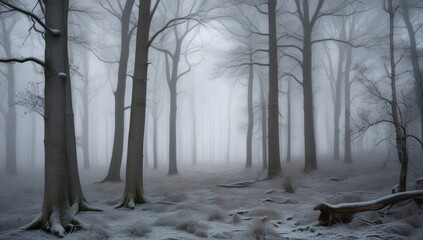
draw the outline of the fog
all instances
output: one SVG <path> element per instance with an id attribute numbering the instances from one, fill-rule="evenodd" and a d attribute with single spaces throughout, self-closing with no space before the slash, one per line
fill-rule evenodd
<path id="1" fill-rule="evenodd" d="M 423 27 L 422 5 L 420 1 L 379 0 L 362 3 L 346 0 L 296 1 L 253 0 L 219 1 L 169 0 L 151 1 L 149 31 L 150 46 L 140 47 L 140 24 L 145 24 L 139 20 L 142 1 L 138 1 L 125 13 L 126 5 L 132 0 L 98 0 L 92 1 L 70 0 L 67 22 L 67 47 L 71 88 L 77 164 L 83 190 L 93 199 L 110 189 L 90 186 L 92 182 L 108 181 L 113 169 L 121 172 L 114 178 L 128 183 L 127 159 L 129 165 L 130 126 L 144 123 L 143 140 L 138 146 L 136 166 L 141 165 L 141 189 L 154 201 L 173 201 L 156 197 L 167 192 L 154 192 L 158 182 L 173 182 L 171 174 L 178 181 L 199 180 L 202 185 L 192 187 L 206 188 L 207 179 L 215 185 L 227 181 L 253 179 L 259 176 L 302 179 L 298 186 L 320 174 L 325 178 L 350 174 L 348 169 L 355 173 L 357 184 L 376 172 L 380 190 L 371 196 L 378 196 L 398 184 L 400 191 L 413 189 L 413 181 L 422 177 L 423 131 L 422 111 Z M 50 148 L 44 119 L 45 114 L 56 114 L 52 108 L 45 109 L 45 104 L 59 102 L 59 98 L 46 99 L 44 94 L 49 60 L 45 54 L 49 37 L 55 34 L 39 22 L 47 23 L 49 5 L 38 1 L 14 1 L 0 0 L 0 167 L 4 179 L 23 179 L 18 185 L 23 187 L 32 179 L 40 185 L 34 186 L 40 199 L 42 191 L 41 175 L 48 181 L 47 152 Z M 145 110 L 141 123 L 129 122 L 138 109 L 130 105 L 139 98 L 131 94 L 135 81 L 140 81 L 138 66 L 147 66 Z M 148 62 L 137 65 L 140 49 L 147 49 Z M 120 182 L 114 192 L 109 194 L 117 199 L 125 187 Z M 312 199 L 319 202 L 334 192 L 328 191 Z M 273 2 L 275 6 L 275 26 L 271 20 Z M 67 145 L 67 162 L 72 162 Z M 395 180 L 383 185 L 387 177 Z M 107 203 L 93 201 L 102 207 Z M 346 191 L 361 191 L 352 187 Z M 122 119 L 116 111 L 124 112 Z M 112 159 L 119 162 L 116 169 Z M 116 128 L 123 137 L 117 137 Z M 18 186 L 13 192 L 20 194 Z M 235 171 L 232 177 L 228 169 Z M 377 172 L 386 168 L 388 172 Z M 236 234 L 226 238 L 237 238 Z"/>

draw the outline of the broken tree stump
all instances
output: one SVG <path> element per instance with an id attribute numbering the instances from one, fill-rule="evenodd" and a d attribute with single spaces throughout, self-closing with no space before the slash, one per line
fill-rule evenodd
<path id="1" fill-rule="evenodd" d="M 414 191 L 410 191 L 398 193 L 382 197 L 374 200 L 361 202 L 347 203 L 343 203 L 334 205 L 327 203 L 320 203 L 316 205 L 313 209 L 315 211 L 319 210 L 321 212 L 318 220 L 320 225 L 327 226 L 331 225 L 338 222 L 350 222 L 352 218 L 353 214 L 361 212 L 370 211 L 374 211 L 379 210 L 387 206 L 400 202 L 412 199 L 423 198 L 423 190 L 416 190 Z"/>

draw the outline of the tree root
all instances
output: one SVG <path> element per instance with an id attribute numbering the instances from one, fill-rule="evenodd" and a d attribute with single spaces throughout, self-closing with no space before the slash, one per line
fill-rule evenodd
<path id="1" fill-rule="evenodd" d="M 41 214 L 30 223 L 20 228 L 22 230 L 30 230 L 41 229 L 47 231 L 51 233 L 57 237 L 64 237 L 66 233 L 70 233 L 74 231 L 80 230 L 84 228 L 84 225 L 80 221 L 76 219 L 70 208 L 61 211 L 57 210 L 53 210 L 48 218 Z"/>
<path id="2" fill-rule="evenodd" d="M 91 211 L 100 212 L 103 210 L 98 208 L 97 208 L 90 205 L 87 200 L 83 197 L 79 197 L 77 200 L 73 201 L 72 206 L 71 204 L 72 213 L 75 214 L 79 212 L 80 211 Z"/>
<path id="3" fill-rule="evenodd" d="M 140 204 L 151 203 L 142 196 L 136 196 L 133 194 L 124 194 L 124 195 L 118 204 L 114 207 L 115 209 L 122 208 L 134 209 L 135 208 L 135 204 Z"/>
<path id="4" fill-rule="evenodd" d="M 318 219 L 320 225 L 327 226 L 331 225 L 337 222 L 350 222 L 352 218 L 353 214 L 360 212 L 371 211 L 375 211 L 400 202 L 405 201 L 412 199 L 418 199 L 423 197 L 423 190 L 418 190 L 412 191 L 398 193 L 382 197 L 378 199 L 371 201 L 348 203 L 343 203 L 335 205 L 330 204 L 326 203 L 320 203 L 316 205 L 313 209 L 315 211 L 319 210 L 321 213 Z"/>

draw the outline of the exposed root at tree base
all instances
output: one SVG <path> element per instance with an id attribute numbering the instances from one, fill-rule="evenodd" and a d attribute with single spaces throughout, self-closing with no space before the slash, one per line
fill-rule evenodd
<path id="1" fill-rule="evenodd" d="M 134 196 L 134 194 L 125 194 L 120 201 L 115 207 L 116 209 L 119 208 L 126 208 L 133 209 L 135 208 L 135 204 L 142 204 L 151 203 L 142 196 Z"/>
<path id="2" fill-rule="evenodd" d="M 53 210 L 49 217 L 44 217 L 42 213 L 30 223 L 22 227 L 21 226 L 21 230 L 30 230 L 41 229 L 50 233 L 57 237 L 64 237 L 66 233 L 70 233 L 84 228 L 84 224 L 83 224 L 78 220 L 75 217 L 72 213 L 70 208 L 67 209 L 62 211 Z"/>
<path id="3" fill-rule="evenodd" d="M 81 211 L 93 211 L 100 212 L 104 210 L 91 206 L 88 202 L 84 197 L 81 197 L 74 201 L 73 202 L 72 206 L 71 204 L 72 213 L 75 214 Z"/>

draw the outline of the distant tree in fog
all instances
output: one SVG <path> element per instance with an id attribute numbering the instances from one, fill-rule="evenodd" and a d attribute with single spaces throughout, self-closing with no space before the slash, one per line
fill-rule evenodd
<path id="1" fill-rule="evenodd" d="M 269 161 L 263 164 L 263 168 L 268 168 L 268 177 L 270 178 L 278 175 L 281 171 L 279 141 L 279 102 L 278 63 L 276 21 L 276 13 L 277 1 L 270 0 L 257 2 L 246 0 L 240 0 L 232 3 L 237 5 L 241 16 L 233 16 L 236 22 L 240 24 L 246 34 L 239 34 L 229 29 L 229 31 L 244 40 L 240 40 L 245 46 L 243 50 L 238 53 L 240 63 L 230 67 L 241 67 L 245 66 L 248 71 L 247 98 L 248 122 L 246 148 L 246 167 L 251 167 L 252 163 L 252 141 L 254 117 L 253 108 L 253 95 L 254 65 L 269 67 L 269 72 L 268 79 L 269 83 L 268 94 L 268 131 L 265 125 L 262 126 L 262 136 L 266 142 L 266 136 L 268 139 L 268 143 L 262 142 L 263 150 L 263 161 Z M 257 19 L 254 19 L 254 14 L 249 13 L 244 10 L 241 4 L 251 7 L 260 14 L 266 16 L 268 31 L 267 33 L 261 32 L 259 26 L 254 25 Z M 262 36 L 267 45 L 262 48 L 257 47 L 256 41 L 251 41 L 253 36 Z M 267 62 L 259 62 L 256 56 L 257 53 L 267 53 Z M 264 5 L 267 6 L 267 11 L 262 9 Z M 264 98 L 264 90 L 260 96 Z M 262 122 L 267 119 L 262 117 Z M 266 113 L 262 109 L 262 115 Z M 269 132 L 265 135 L 264 131 Z"/>
<path id="2" fill-rule="evenodd" d="M 283 56 L 293 60 L 301 68 L 302 74 L 302 79 L 291 74 L 288 75 L 292 77 L 302 86 L 303 92 L 304 126 L 304 141 L 305 161 L 304 172 L 310 172 L 317 169 L 317 162 L 314 119 L 313 70 L 313 46 L 318 43 L 332 41 L 346 44 L 356 48 L 357 46 L 344 40 L 330 37 L 327 38 L 313 39 L 314 34 L 313 32 L 317 24 L 323 17 L 334 16 L 346 16 L 341 12 L 353 2 L 348 0 L 336 2 L 333 6 L 324 0 L 314 1 L 303 1 L 295 0 L 295 12 L 286 11 L 286 14 L 293 15 L 298 19 L 300 28 L 295 28 L 282 35 L 281 40 L 285 40 L 286 43 L 277 45 L 283 50 Z M 289 53 L 284 49 L 294 49 L 301 55 Z"/>
<path id="3" fill-rule="evenodd" d="M 178 81 L 184 76 L 191 71 L 192 65 L 189 60 L 189 55 L 199 50 L 199 48 L 190 46 L 195 36 L 194 31 L 199 29 L 205 21 L 203 16 L 206 12 L 211 11 L 206 2 L 207 1 L 195 1 L 191 6 L 182 4 L 181 0 L 176 0 L 176 6 L 173 4 L 170 6 L 176 10 L 174 18 L 185 18 L 187 21 L 182 24 L 172 26 L 171 41 L 166 41 L 173 43 L 169 46 L 163 45 L 165 46 L 154 45 L 153 48 L 161 52 L 165 55 L 165 63 L 166 77 L 170 95 L 169 130 L 169 164 L 168 175 L 174 175 L 178 174 L 177 161 L 177 102 Z M 185 69 L 181 70 L 181 57 L 184 57 L 186 65 Z M 194 20 L 189 20 L 194 16 L 198 17 Z M 164 37 L 169 37 L 167 33 Z M 197 20 L 199 16 L 201 20 Z"/>
<path id="4" fill-rule="evenodd" d="M 121 32 L 120 30 L 121 40 L 120 45 L 121 47 L 118 72 L 116 89 L 114 90 L 115 106 L 115 124 L 113 146 L 112 154 L 109 169 L 107 175 L 103 181 L 110 181 L 112 182 L 121 181 L 120 174 L 123 154 L 124 132 L 125 93 L 126 87 L 128 63 L 131 38 L 136 28 L 134 27 L 130 28 L 130 23 L 132 10 L 135 0 L 127 0 L 123 8 L 118 1 L 118 3 L 123 12 L 119 13 L 114 9 L 109 9 L 115 17 L 119 18 L 121 25 Z M 111 6 L 110 1 L 109 4 Z"/>
<path id="5" fill-rule="evenodd" d="M 16 143 L 16 131 L 17 127 L 16 124 L 17 120 L 16 116 L 15 93 L 16 95 L 15 86 L 15 78 L 14 65 L 10 64 L 6 64 L 6 69 L 0 71 L 2 78 L 7 79 L 4 83 L 7 87 L 7 99 L 5 102 L 8 110 L 2 110 L 0 105 L 0 111 L 5 119 L 6 123 L 5 129 L 6 131 L 6 161 L 5 170 L 6 174 L 17 175 Z M 17 22 L 15 15 L 5 12 L 0 15 L 0 27 L 1 31 L 0 44 L 0 48 L 6 58 L 12 58 L 12 51 L 11 47 L 12 41 L 12 32 Z M 1 7 L 0 12 L 6 8 Z"/>
<path id="6" fill-rule="evenodd" d="M 342 109 L 342 99 L 344 99 L 344 163 L 352 163 L 351 146 L 351 128 L 350 124 L 351 116 L 351 85 L 355 79 L 350 80 L 350 75 L 354 57 L 353 52 L 353 47 L 343 42 L 332 42 L 336 44 L 337 48 L 336 62 L 333 62 L 333 51 L 329 50 L 329 46 L 326 42 L 324 46 L 328 59 L 328 64 L 325 66 L 326 74 L 331 82 L 331 90 L 334 109 L 334 149 L 333 156 L 334 160 L 340 160 L 340 146 L 341 136 L 340 120 Z M 330 21 L 330 38 L 337 39 L 347 42 L 353 42 L 359 38 L 363 40 L 368 35 L 372 28 L 373 27 L 362 27 L 358 30 L 358 24 L 362 16 L 359 4 L 350 4 L 339 13 L 343 16 L 335 18 L 340 21 Z M 342 84 L 344 87 L 342 90 Z"/>
<path id="7" fill-rule="evenodd" d="M 70 76 L 67 43 L 67 27 L 69 3 L 67 0 L 48 2 L 40 6 L 45 16 L 45 23 L 33 13 L 2 0 L 0 3 L 8 9 L 22 13 L 43 27 L 45 36 L 45 61 L 33 57 L 1 59 L 0 62 L 23 62 L 32 61 L 44 67 L 45 75 L 45 110 L 44 114 L 45 124 L 45 181 L 44 202 L 41 214 L 31 223 L 23 228 L 30 229 L 47 229 L 57 236 L 62 236 L 71 228 L 82 225 L 73 215 L 80 210 L 98 210 L 90 207 L 83 196 L 79 180 L 76 156 L 76 147 L 71 97 Z"/>

